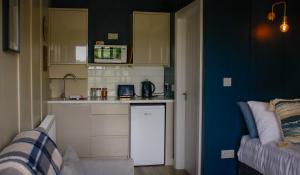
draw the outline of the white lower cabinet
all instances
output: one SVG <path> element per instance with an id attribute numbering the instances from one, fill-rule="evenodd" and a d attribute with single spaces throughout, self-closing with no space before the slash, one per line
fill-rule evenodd
<path id="1" fill-rule="evenodd" d="M 91 107 L 90 119 L 91 123 L 91 156 L 93 157 L 105 159 L 107 158 L 112 159 L 127 159 L 129 156 L 129 104 L 92 104 Z"/>
<path id="2" fill-rule="evenodd" d="M 110 135 L 119 136 L 128 136 L 129 130 L 129 119 L 128 115 L 91 115 L 90 118 L 91 122 L 92 136 L 104 136 Z"/>
<path id="3" fill-rule="evenodd" d="M 68 104 L 62 103 L 51 103 L 49 106 L 49 114 L 52 114 L 56 116 L 57 133 L 57 144 L 62 153 L 68 145 L 74 148 L 81 158 L 109 159 L 125 159 L 129 158 L 130 151 L 130 103 L 120 104 L 107 104 L 109 103 L 101 104 L 72 103 Z M 173 103 L 166 103 L 166 113 L 165 162 L 166 165 L 173 165 Z"/>
<path id="4" fill-rule="evenodd" d="M 80 157 L 107 158 L 129 158 L 129 104 L 50 104 L 49 107 L 50 114 L 56 115 L 57 129 L 57 143 L 60 150 L 64 151 L 67 146 L 71 146 L 76 150 Z"/>
<path id="5" fill-rule="evenodd" d="M 92 157 L 98 157 L 106 159 L 107 158 L 119 158 L 124 159 L 128 158 L 128 144 L 129 146 L 128 140 L 128 136 L 96 136 L 91 138 L 91 149 Z"/>
<path id="6" fill-rule="evenodd" d="M 91 133 L 90 128 L 90 122 L 88 117 L 90 110 L 90 106 L 87 104 L 49 104 L 49 110 L 50 114 L 54 114 L 56 117 L 56 127 L 57 129 L 56 134 L 57 140 L 57 144 L 60 150 L 60 151 L 64 151 L 67 146 L 71 146 L 76 150 L 80 157 L 91 157 L 90 141 L 90 137 Z"/>

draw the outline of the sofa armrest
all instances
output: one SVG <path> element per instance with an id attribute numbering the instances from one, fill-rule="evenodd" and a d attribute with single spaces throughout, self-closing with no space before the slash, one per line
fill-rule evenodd
<path id="1" fill-rule="evenodd" d="M 127 159 L 125 160 L 81 160 L 80 162 L 82 169 L 86 175 L 134 175 L 134 167 L 133 160 L 131 159 Z"/>

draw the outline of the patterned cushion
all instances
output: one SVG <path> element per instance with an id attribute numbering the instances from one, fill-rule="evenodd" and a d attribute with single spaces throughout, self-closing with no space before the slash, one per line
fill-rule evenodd
<path id="1" fill-rule="evenodd" d="M 270 102 L 270 109 L 274 109 L 277 116 L 281 122 L 281 126 L 284 138 L 284 141 L 295 143 L 300 143 L 300 101 L 299 99 L 289 100 L 279 99 L 275 99 Z"/>
<path id="2" fill-rule="evenodd" d="M 43 175 L 59 175 L 62 163 L 62 158 L 58 150 L 56 145 L 39 127 L 38 129 L 29 131 L 25 131 L 18 134 L 14 139 L 0 154 L 0 170 L 13 169 L 16 171 L 22 172 L 22 174 Z"/>

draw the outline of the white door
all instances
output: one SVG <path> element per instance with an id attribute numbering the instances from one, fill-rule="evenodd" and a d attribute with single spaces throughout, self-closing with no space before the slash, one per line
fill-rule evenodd
<path id="1" fill-rule="evenodd" d="M 162 165 L 166 162 L 164 161 L 165 149 L 165 105 L 155 105 L 151 106 L 131 106 L 131 149 L 130 154 L 135 166 L 154 165 Z"/>
<path id="2" fill-rule="evenodd" d="M 198 16 L 196 12 L 194 12 L 186 20 L 187 31 L 186 38 L 187 42 L 186 43 L 186 81 L 186 94 L 184 94 L 186 102 L 185 106 L 185 169 L 191 174 L 196 174 L 197 166 L 197 158 L 198 146 L 199 134 L 198 136 L 199 120 L 199 98 L 200 66 L 199 47 L 200 49 L 199 42 L 199 32 L 200 34 L 199 27 Z"/>
<path id="3" fill-rule="evenodd" d="M 201 126 L 201 116 L 202 84 L 202 68 L 201 51 L 202 53 L 201 45 L 200 8 L 200 1 L 194 1 L 193 3 L 176 13 L 176 71 L 176 81 L 175 79 L 176 88 L 175 130 L 175 168 L 180 169 L 186 169 L 191 174 L 200 174 L 201 164 Z"/>

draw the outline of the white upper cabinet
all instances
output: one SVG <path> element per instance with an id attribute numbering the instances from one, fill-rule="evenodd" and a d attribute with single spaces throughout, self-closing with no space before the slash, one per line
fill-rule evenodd
<path id="1" fill-rule="evenodd" d="M 50 40 L 49 44 L 50 64 L 86 64 L 88 56 L 88 10 L 84 9 L 75 9 L 53 8 L 49 8 L 49 35 Z"/>
<path id="2" fill-rule="evenodd" d="M 133 61 L 134 65 L 157 65 L 170 66 L 170 13 L 142 12 L 133 12 Z"/>

